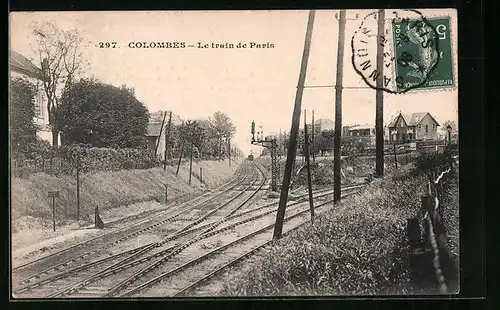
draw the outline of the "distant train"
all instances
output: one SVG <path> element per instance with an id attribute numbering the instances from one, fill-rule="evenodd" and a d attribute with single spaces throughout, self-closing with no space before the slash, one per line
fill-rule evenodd
<path id="1" fill-rule="evenodd" d="M 253 161 L 254 159 L 253 155 L 251 154 L 249 155 L 248 156 L 248 160 Z"/>

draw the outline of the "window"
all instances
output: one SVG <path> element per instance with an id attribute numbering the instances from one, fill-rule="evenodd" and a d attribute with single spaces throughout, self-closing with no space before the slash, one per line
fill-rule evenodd
<path id="1" fill-rule="evenodd" d="M 427 135 L 428 132 L 428 125 L 425 125 L 425 131 Z"/>
<path id="2" fill-rule="evenodd" d="M 41 90 L 38 85 L 37 85 L 35 98 L 34 99 L 35 117 L 40 118 L 44 118 L 44 114 L 45 108 L 44 106 L 45 96 L 42 88 Z"/>
<path id="3" fill-rule="evenodd" d="M 418 127 L 418 129 L 421 129 L 421 124 L 419 124 Z"/>
<path id="4" fill-rule="evenodd" d="M 401 129 L 404 125 L 402 121 L 401 120 L 400 124 Z"/>

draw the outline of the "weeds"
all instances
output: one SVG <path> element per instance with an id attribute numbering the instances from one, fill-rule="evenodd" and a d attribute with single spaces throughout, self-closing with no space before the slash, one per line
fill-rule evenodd
<path id="1" fill-rule="evenodd" d="M 408 177 L 394 181 L 390 176 L 382 180 L 377 180 L 360 193 L 345 199 L 334 209 L 318 216 L 313 226 L 305 226 L 284 237 L 255 258 L 255 263 L 243 274 L 236 274 L 235 278 L 228 280 L 220 294 L 229 296 L 290 295 L 349 295 L 398 294 L 410 292 L 409 277 L 409 266 L 405 230 L 407 217 L 412 217 L 419 207 L 420 200 L 417 193 L 422 189 L 423 177 Z"/>

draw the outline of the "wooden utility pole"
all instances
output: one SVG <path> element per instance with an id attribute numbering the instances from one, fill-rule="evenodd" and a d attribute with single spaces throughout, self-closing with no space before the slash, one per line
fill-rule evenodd
<path id="1" fill-rule="evenodd" d="M 191 142 L 190 158 L 190 162 L 189 175 L 189 185 L 191 185 L 192 175 L 192 168 L 193 152 L 194 146 Z"/>
<path id="2" fill-rule="evenodd" d="M 166 130 L 165 139 L 165 145 L 164 164 L 164 170 L 166 170 L 167 161 L 168 157 L 168 146 L 171 129 L 172 115 L 172 111 L 170 111 L 168 126 Z"/>
<path id="3" fill-rule="evenodd" d="M 53 208 L 53 229 L 54 233 L 56 231 L 55 216 L 55 205 L 56 207 L 55 198 L 57 196 L 52 196 Z"/>
<path id="4" fill-rule="evenodd" d="M 77 194 L 76 192 L 77 206 L 77 214 L 76 212 L 77 221 L 79 221 L 80 215 L 80 174 L 79 176 L 80 168 L 80 160 L 78 157 L 77 161 L 76 174 L 76 184 L 77 190 L 76 188 Z"/>
<path id="5" fill-rule="evenodd" d="M 314 110 L 312 110 L 312 152 L 313 162 L 315 162 L 315 130 L 316 126 L 315 125 Z"/>
<path id="6" fill-rule="evenodd" d="M 178 162 L 176 171 L 176 175 L 178 175 L 179 170 L 182 158 L 184 151 L 185 144 L 185 140 L 183 140 L 181 148 L 181 153 L 180 151 Z"/>
<path id="7" fill-rule="evenodd" d="M 313 221 L 314 216 L 314 212 L 313 195 L 312 190 L 311 171 L 310 166 L 309 149 L 308 134 L 306 116 L 306 110 L 304 110 L 304 120 L 305 150 L 305 156 L 306 160 L 307 176 L 308 187 L 309 201 L 311 217 L 311 221 Z"/>
<path id="8" fill-rule="evenodd" d="M 384 76 L 383 72 L 384 66 L 383 60 L 384 46 L 379 40 L 380 38 L 385 36 L 384 26 L 385 20 L 385 11 L 379 9 L 378 20 L 377 55 L 377 60 L 376 67 L 377 65 L 376 96 L 376 118 L 375 122 L 376 140 L 376 176 L 379 177 L 383 176 L 384 172 L 384 153 L 383 118 L 383 96 Z"/>
<path id="9" fill-rule="evenodd" d="M 229 167 L 231 167 L 231 149 L 230 138 L 228 138 L 228 153 L 229 163 Z"/>
<path id="10" fill-rule="evenodd" d="M 165 112 L 164 115 L 161 125 L 161 128 L 160 129 L 158 138 L 156 142 L 155 152 L 155 156 L 157 156 L 157 151 L 159 146 L 161 135 L 162 131 L 163 133 L 164 123 L 166 118 L 167 112 Z"/>
<path id="11" fill-rule="evenodd" d="M 274 230 L 273 238 L 276 239 L 281 238 L 289 189 L 291 179 L 293 166 L 296 155 L 297 145 L 297 136 L 300 122 L 301 104 L 306 76 L 307 66 L 311 42 L 315 14 L 315 10 L 310 10 L 308 20 L 303 53 L 299 76 L 292 120 L 290 135 L 290 139 L 287 152 L 287 157 L 279 203 Z"/>
<path id="12" fill-rule="evenodd" d="M 341 144 L 342 122 L 342 96 L 343 74 L 344 47 L 345 35 L 345 10 L 340 10 L 339 17 L 339 35 L 337 57 L 337 62 L 336 83 L 335 87 L 336 91 L 335 102 L 335 120 L 334 153 L 334 203 L 340 202 L 341 198 Z"/>

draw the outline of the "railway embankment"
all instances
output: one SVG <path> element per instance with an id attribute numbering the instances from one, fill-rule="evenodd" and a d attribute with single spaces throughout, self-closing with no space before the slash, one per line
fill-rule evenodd
<path id="1" fill-rule="evenodd" d="M 165 203 L 165 183 L 167 186 L 168 202 L 182 201 L 207 190 L 218 186 L 231 178 L 239 166 L 239 162 L 232 161 L 231 167 L 227 161 L 201 161 L 193 162 L 191 184 L 189 184 L 189 163 L 182 164 L 176 176 L 176 166 L 167 166 L 166 172 L 161 168 L 155 168 L 144 170 L 124 170 L 118 171 L 86 173 L 80 175 L 80 221 L 76 222 L 76 179 L 74 175 L 64 175 L 56 176 L 43 173 L 37 173 L 25 178 L 12 178 L 11 194 L 12 212 L 12 246 L 14 251 L 27 252 L 22 248 L 28 248 L 32 245 L 42 245 L 46 243 L 47 248 L 52 243 L 61 242 L 68 238 L 78 238 L 94 229 L 82 229 L 92 227 L 95 207 L 99 207 L 100 216 L 105 222 L 114 221 L 166 207 Z M 59 191 L 59 196 L 56 201 L 56 232 L 52 231 L 52 200 L 48 198 L 48 191 Z M 202 168 L 202 176 L 200 181 L 200 168 Z"/>
<path id="2" fill-rule="evenodd" d="M 413 217 L 420 208 L 420 196 L 426 189 L 426 175 L 417 175 L 402 170 L 386 174 L 384 178 L 375 180 L 358 193 L 345 198 L 333 209 L 317 216 L 313 224 L 308 223 L 283 237 L 227 271 L 219 294 L 223 296 L 324 295 L 360 295 L 413 293 L 410 270 L 410 256 L 406 230 L 407 219 Z M 448 241 L 451 253 L 458 252 L 458 181 L 453 179 L 446 184 L 444 200 L 445 214 Z"/>

